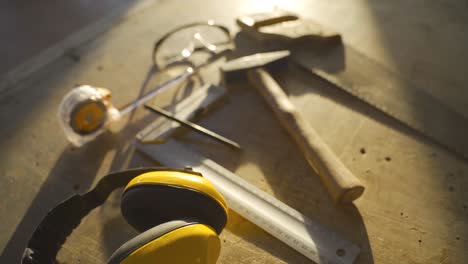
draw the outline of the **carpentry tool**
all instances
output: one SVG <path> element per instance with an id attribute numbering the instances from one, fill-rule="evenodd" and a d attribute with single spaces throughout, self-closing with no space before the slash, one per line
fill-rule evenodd
<path id="1" fill-rule="evenodd" d="M 228 207 L 291 247 L 317 263 L 338 263 L 347 264 L 352 263 L 359 254 L 360 249 L 351 242 L 344 239 L 334 232 L 298 212 L 292 208 L 254 186 L 213 161 L 188 149 L 173 139 L 165 140 L 165 144 L 145 144 L 144 142 L 166 137 L 174 130 L 179 127 L 171 121 L 160 118 L 155 121 L 137 134 L 137 149 L 141 151 L 159 163 L 165 166 L 188 166 L 197 171 L 201 172 L 222 194 L 228 202 Z M 214 92 L 224 91 L 219 87 L 215 89 L 210 89 L 205 92 L 201 91 L 197 94 L 186 98 L 172 107 L 178 110 L 176 115 L 180 118 L 189 119 L 200 109 L 205 109 L 221 98 L 219 93 Z"/>
<path id="2" fill-rule="evenodd" d="M 165 166 L 189 166 L 195 171 L 202 173 L 226 199 L 229 208 L 235 211 L 240 215 L 316 263 L 321 264 L 337 263 L 344 264 L 352 264 L 360 252 L 360 248 L 351 242 L 343 238 L 335 232 L 302 214 L 268 194 L 211 160 L 188 149 L 176 141 L 171 139 L 164 144 L 157 145 L 151 144 L 137 144 L 138 149 Z M 165 133 L 162 129 L 155 132 Z"/>
<path id="3" fill-rule="evenodd" d="M 345 166 L 319 136 L 302 115 L 289 100 L 287 96 L 276 81 L 272 78 L 268 72 L 263 68 L 270 64 L 275 65 L 281 64 L 289 55 L 289 51 L 279 51 L 268 53 L 262 53 L 239 58 L 225 63 L 220 69 L 227 80 L 233 79 L 232 75 L 237 76 L 242 72 L 246 72 L 251 83 L 257 89 L 273 111 L 281 124 L 292 137 L 306 158 L 308 162 L 314 170 L 321 178 L 331 196 L 336 203 L 349 203 L 361 196 L 364 190 L 364 186 L 360 182 Z"/>
<path id="4" fill-rule="evenodd" d="M 322 34 L 328 31 L 318 24 L 309 20 L 300 20 L 298 16 L 286 11 L 276 10 L 268 15 L 263 14 L 242 16 L 237 19 L 237 23 L 248 36 L 253 40 L 249 45 L 278 50 L 287 49 L 292 52 L 291 60 L 315 75 L 327 81 L 351 95 L 358 98 L 389 116 L 399 121 L 439 144 L 454 153 L 468 160 L 468 141 L 466 137 L 468 133 L 468 118 L 446 106 L 427 92 L 415 86 L 408 80 L 383 66 L 345 43 L 335 43 L 335 45 L 316 45 L 318 40 L 325 38 L 332 33 Z M 316 27 L 309 28 L 299 25 L 314 23 Z M 297 26 L 302 30 L 294 30 L 288 24 Z M 346 65 L 342 65 L 346 55 Z"/>
<path id="5" fill-rule="evenodd" d="M 123 216 L 129 224 L 141 233 L 124 244 L 114 252 L 106 263 L 110 264 L 179 263 L 189 263 L 212 264 L 216 263 L 221 247 L 219 235 L 225 227 L 228 216 L 228 210 L 226 202 L 223 197 L 208 180 L 202 174 L 189 170 L 179 170 L 163 168 L 139 168 L 112 173 L 102 178 L 94 188 L 82 195 L 73 195 L 51 210 L 41 222 L 32 235 L 24 252 L 22 260 L 22 264 L 45 263 L 56 263 L 56 256 L 66 239 L 79 224 L 84 217 L 95 208 L 103 204 L 112 191 L 118 188 L 125 187 L 121 200 L 121 211 Z"/>
<path id="6" fill-rule="evenodd" d="M 300 40 L 327 41 L 333 41 L 341 39 L 340 35 L 332 30 L 324 27 L 310 20 L 303 21 L 294 13 L 283 10 L 279 8 L 275 8 L 272 12 L 265 12 L 237 17 L 236 21 L 243 31 L 249 32 L 252 37 L 261 42 L 274 42 L 279 41 L 289 43 Z"/>
<path id="7" fill-rule="evenodd" d="M 65 95 L 60 104 L 58 114 L 58 118 L 62 128 L 70 142 L 77 146 L 79 146 L 93 139 L 104 131 L 104 127 L 109 123 L 118 119 L 120 115 L 118 110 L 111 104 L 111 93 L 109 89 L 93 87 L 88 85 L 83 85 L 75 88 Z"/>
<path id="8" fill-rule="evenodd" d="M 139 106 L 171 87 L 184 81 L 197 74 L 199 70 L 215 61 L 231 51 L 228 47 L 221 48 L 216 45 L 224 45 L 231 42 L 231 37 L 227 28 L 216 24 L 212 21 L 200 23 L 194 23 L 182 26 L 170 31 L 155 43 L 152 56 L 155 69 L 166 70 L 171 67 L 184 65 L 186 68 L 181 74 L 165 82 L 141 97 L 132 102 L 119 110 L 112 106 L 110 89 L 98 88 L 87 85 L 77 87 L 65 95 L 59 107 L 58 116 L 62 127 L 69 141 L 76 146 L 80 146 L 92 140 L 104 132 L 108 124 L 133 111 Z M 164 53 L 164 47 L 168 46 L 167 42 L 173 42 L 172 36 L 181 31 L 187 31 L 191 34 L 188 43 L 174 54 L 172 48 L 169 54 Z M 211 28 L 223 36 L 223 42 L 212 43 L 206 40 L 200 31 L 191 32 L 190 30 L 202 26 Z M 209 53 L 208 58 L 197 59 L 197 63 L 190 60 L 196 50 Z M 212 31 L 209 36 L 213 35 Z"/>
<path id="9" fill-rule="evenodd" d="M 144 107 L 152 112 L 159 114 L 180 124 L 186 127 L 188 127 L 197 132 L 212 138 L 226 145 L 236 149 L 241 149 L 240 145 L 239 144 L 220 135 L 203 127 L 200 126 L 189 121 L 184 120 L 180 119 L 166 111 L 160 108 L 153 106 L 144 105 Z"/>
<path id="10" fill-rule="evenodd" d="M 196 90 L 187 97 L 173 105 L 170 105 L 167 110 L 175 113 L 175 116 L 180 119 L 188 120 L 195 118 L 201 114 L 206 112 L 214 105 L 220 102 L 226 95 L 226 90 L 221 86 L 217 86 L 210 84 L 205 84 L 205 85 Z M 157 118 L 156 120 L 139 132 L 136 136 L 137 140 L 143 144 L 158 143 L 164 143 L 175 130 L 181 126 L 179 123 L 172 121 L 167 123 L 167 119 L 161 118 Z M 161 131 L 165 131 L 162 134 Z"/>
<path id="11" fill-rule="evenodd" d="M 196 67 L 196 70 L 190 67 L 182 74 L 165 82 L 145 95 L 139 98 L 120 110 L 112 106 L 110 99 L 111 95 L 108 89 L 94 87 L 87 85 L 77 87 L 68 93 L 62 101 L 59 107 L 59 120 L 70 142 L 77 146 L 80 146 L 92 140 L 104 132 L 107 125 L 130 113 L 134 110 L 159 94 L 191 77 L 202 67 L 206 66 L 207 63 Z"/>

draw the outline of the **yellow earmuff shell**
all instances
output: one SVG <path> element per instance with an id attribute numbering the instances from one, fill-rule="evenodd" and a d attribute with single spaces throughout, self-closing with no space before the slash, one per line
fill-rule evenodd
<path id="1" fill-rule="evenodd" d="M 224 198 L 207 179 L 197 174 L 193 173 L 178 171 L 153 171 L 141 175 L 133 179 L 129 182 L 125 188 L 126 190 L 132 187 L 144 184 L 150 184 L 167 185 L 178 186 L 191 189 L 202 193 L 209 196 L 215 200 L 223 207 L 226 212 L 228 211 L 228 207 L 226 202 Z"/>
<path id="2" fill-rule="evenodd" d="M 220 242 L 219 238 L 214 230 L 207 226 L 202 224 L 196 224 L 179 228 L 160 237 L 142 246 L 123 259 L 121 264 L 143 264 L 166 263 L 176 263 L 181 264 L 188 263 L 215 264 L 218 258 L 220 250 Z"/>
<path id="3" fill-rule="evenodd" d="M 160 170 L 142 174 L 130 181 L 127 185 L 122 195 L 121 208 L 122 214 L 130 225 L 141 232 L 143 232 L 153 227 L 169 221 L 181 219 L 189 219 L 193 220 L 197 223 L 205 224 L 214 229 L 219 235 L 226 224 L 228 215 L 228 209 L 227 204 L 223 197 L 208 180 L 198 173 L 192 171 L 182 170 Z"/>
<path id="4" fill-rule="evenodd" d="M 114 252 L 107 264 L 123 263 L 121 264 L 186 263 L 215 264 L 220 252 L 220 240 L 218 236 L 226 225 L 228 214 L 227 204 L 223 197 L 208 180 L 198 173 L 188 170 L 174 170 L 169 169 L 154 171 L 142 174 L 132 179 L 127 185 L 122 195 L 121 206 L 122 214 L 129 224 L 142 233 L 127 242 Z"/>

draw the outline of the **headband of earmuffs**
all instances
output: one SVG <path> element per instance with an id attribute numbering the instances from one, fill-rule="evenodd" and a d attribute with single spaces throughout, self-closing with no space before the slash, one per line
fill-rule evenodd
<path id="1" fill-rule="evenodd" d="M 22 264 L 49 263 L 55 263 L 56 256 L 66 239 L 79 224 L 86 215 L 95 208 L 103 204 L 110 194 L 118 188 L 124 187 L 128 184 L 123 197 L 122 212 L 131 225 L 140 231 L 145 231 L 145 229 L 155 226 L 166 220 L 176 220 L 181 214 L 169 212 L 169 217 L 176 217 L 164 219 L 156 218 L 156 215 L 148 215 L 152 221 L 143 221 L 142 218 L 136 217 L 132 212 L 149 209 L 150 203 L 145 202 L 161 195 L 159 187 L 164 185 L 154 184 L 153 188 L 147 188 L 147 184 L 140 184 L 136 182 L 129 184 L 132 180 L 138 176 L 151 172 L 188 173 L 197 176 L 202 176 L 201 174 L 188 170 L 180 170 L 158 167 L 160 168 L 146 168 L 132 169 L 108 174 L 101 179 L 95 187 L 85 194 L 77 194 L 67 199 L 51 210 L 40 223 L 32 235 L 24 252 L 22 259 Z M 216 217 L 211 219 L 203 214 L 197 215 L 201 223 L 205 223 L 213 227 L 219 235 L 227 220 L 227 215 L 225 210 L 218 210 L 225 207 L 220 205 L 216 206 L 210 204 L 214 199 L 207 199 L 208 202 L 202 203 L 203 207 L 208 206 L 206 209 L 214 208 Z M 191 190 L 187 189 L 189 197 L 196 197 L 203 200 L 203 194 L 199 193 L 195 196 L 190 195 Z M 180 187 L 169 185 L 168 190 L 177 192 Z M 181 199 L 178 205 L 182 206 L 184 200 Z M 189 211 L 188 217 L 196 216 Z M 142 189 L 137 192 L 134 191 L 137 189 Z M 153 198 L 147 199 L 148 195 Z"/>

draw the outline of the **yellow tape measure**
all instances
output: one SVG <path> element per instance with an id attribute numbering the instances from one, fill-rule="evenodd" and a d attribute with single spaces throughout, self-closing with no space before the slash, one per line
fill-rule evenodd
<path id="1" fill-rule="evenodd" d="M 82 135 L 86 135 L 94 132 L 101 128 L 104 124 L 106 120 L 107 116 L 107 109 L 105 105 L 102 101 L 96 101 L 91 99 L 83 102 L 75 106 L 71 113 L 70 120 L 70 125 L 75 132 Z"/>
<path id="2" fill-rule="evenodd" d="M 118 119 L 120 115 L 118 110 L 112 106 L 111 99 L 111 94 L 110 90 L 103 88 L 99 88 L 87 85 L 83 85 L 75 88 L 67 94 L 64 97 L 60 105 L 58 114 L 61 125 L 64 130 L 67 137 L 75 146 L 79 146 L 95 138 L 104 131 L 107 124 L 113 120 Z"/>

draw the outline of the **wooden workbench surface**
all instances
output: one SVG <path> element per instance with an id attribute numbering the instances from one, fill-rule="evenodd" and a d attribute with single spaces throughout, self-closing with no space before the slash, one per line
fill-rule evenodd
<path id="1" fill-rule="evenodd" d="M 230 90 L 228 101 L 201 119 L 201 124 L 239 142 L 246 149 L 239 153 L 192 133 L 179 134 L 178 139 L 310 217 L 335 230 L 361 247 L 362 251 L 357 263 L 465 263 L 468 259 L 468 163 L 366 105 L 299 69 L 291 68 L 276 77 L 313 126 L 345 164 L 367 187 L 365 194 L 352 206 L 335 207 L 317 177 L 309 168 L 298 150 L 261 99 L 247 84 Z M 109 30 L 89 41 L 82 43 L 20 82 L 2 89 L 0 97 L 0 194 L 0 247 L 3 251 L 0 263 L 17 263 L 28 238 L 47 210 L 72 193 L 85 191 L 107 172 L 131 167 L 154 166 L 154 162 L 136 151 L 132 141 L 135 134 L 156 117 L 141 110 L 112 127 L 112 132 L 79 149 L 71 148 L 61 130 L 55 113 L 63 95 L 76 84 L 91 84 L 112 89 L 115 105 L 121 105 L 135 97 L 143 90 L 149 89 L 168 76 L 151 74 L 151 51 L 153 42 L 167 30 L 188 22 L 211 19 L 224 23 L 235 30 L 234 16 L 270 9 L 266 2 L 236 1 L 148 1 L 137 2 L 128 14 L 122 13 Z M 276 1 L 278 5 L 312 19 L 341 33 L 347 43 L 396 73 L 412 82 L 468 118 L 468 78 L 466 74 L 468 53 L 467 4 L 461 1 L 389 1 L 356 1 Z M 123 242 L 137 234 L 119 214 L 119 193 L 117 191 L 105 205 L 93 211 L 71 236 L 59 254 L 62 263 L 103 263 Z M 219 263 L 309 263 L 307 259 L 231 211 L 229 224 L 222 234 L 222 250 Z M 155 103 L 165 107 L 174 101 L 171 92 L 159 96 Z M 426 122 L 431 122 L 431 116 L 426 116 Z"/>

